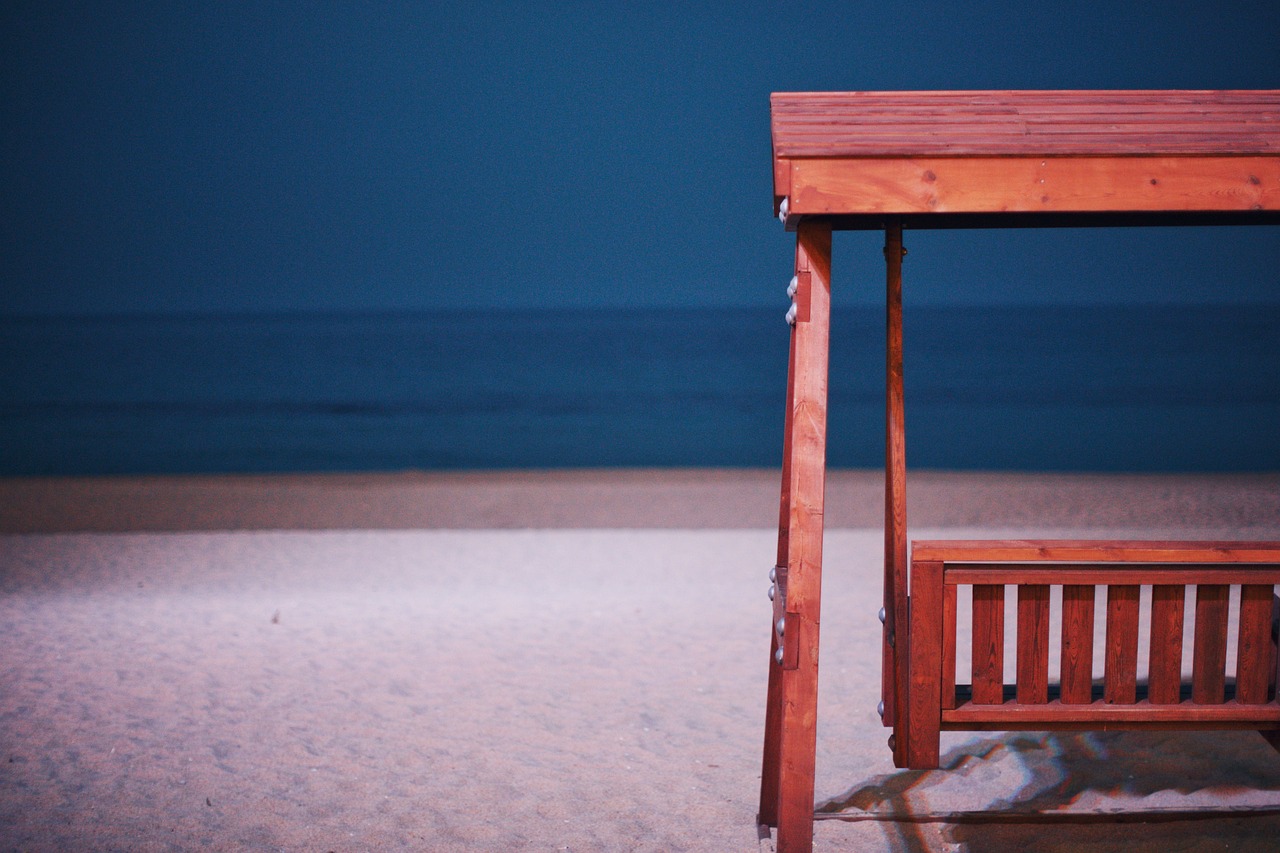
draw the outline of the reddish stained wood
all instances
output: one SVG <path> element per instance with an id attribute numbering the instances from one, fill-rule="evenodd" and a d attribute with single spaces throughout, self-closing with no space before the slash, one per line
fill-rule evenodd
<path id="1" fill-rule="evenodd" d="M 1108 589 L 1104 685 L 1104 701 L 1109 704 L 1133 704 L 1136 700 L 1136 680 L 1140 587 L 1112 585 Z"/>
<path id="2" fill-rule="evenodd" d="M 1248 705 L 1258 705 L 1266 703 L 1269 698 L 1269 689 L 1276 665 L 1274 648 L 1271 638 L 1274 587 L 1270 585 L 1247 585 L 1241 587 L 1238 640 L 1236 702 Z"/>
<path id="3" fill-rule="evenodd" d="M 1193 661 L 1192 702 L 1203 705 L 1218 704 L 1224 702 L 1225 686 L 1225 667 L 1230 587 L 1223 585 L 1201 585 L 1197 587 L 1196 601 Z"/>
<path id="4" fill-rule="evenodd" d="M 902 227 L 891 223 L 885 232 L 886 290 L 886 429 L 885 464 L 884 604 L 886 616 L 883 633 L 882 690 L 886 711 L 886 722 L 892 724 L 896 708 L 900 706 L 905 695 L 905 675 L 908 665 L 904 647 L 896 649 L 890 645 L 898 627 L 907 625 L 908 557 L 906 503 L 905 421 L 903 375 L 902 284 Z"/>
<path id="5" fill-rule="evenodd" d="M 1048 562 L 1040 564 L 999 564 L 947 566 L 948 581 L 959 584 L 974 584 L 1000 582 L 1033 584 L 1050 582 L 1076 585 L 1121 583 L 1129 585 L 1186 584 L 1208 583 L 1228 584 L 1280 582 L 1280 566 L 1249 564 L 1216 565 L 1200 564 L 1111 564 L 1103 566 L 1075 565 Z"/>
<path id="6" fill-rule="evenodd" d="M 957 703 L 956 686 L 957 614 L 957 586 L 945 583 L 944 590 L 942 641 L 942 672 L 941 701 L 943 709 L 955 708 Z"/>
<path id="7" fill-rule="evenodd" d="M 779 784 L 781 729 L 783 710 L 782 706 L 783 698 L 782 691 L 783 671 L 774 658 L 778 647 L 778 639 L 775 631 L 770 631 L 771 636 L 764 739 L 760 796 L 757 824 L 773 827 L 777 827 L 778 788 Z"/>
<path id="8" fill-rule="evenodd" d="M 1040 704 L 1048 701 L 1048 660 L 1050 587 L 1043 585 L 1020 585 L 1018 590 L 1017 679 L 1016 685 L 1017 701 L 1023 704 Z"/>
<path id="9" fill-rule="evenodd" d="M 1160 563 L 1267 563 L 1280 565 L 1280 541 L 1087 540 L 919 540 L 912 543 L 913 554 L 919 559 L 952 563 L 1036 562 L 1045 561 L 1099 563 L 1125 562 Z"/>
<path id="10" fill-rule="evenodd" d="M 1032 91 L 773 93 L 771 129 L 775 158 L 830 156 L 859 157 L 895 157 L 963 153 L 974 156 L 1045 155 L 1055 154 L 1093 156 L 1164 154 L 1173 151 L 1197 154 L 1268 153 L 1280 150 L 1280 91 L 1123 91 L 1036 92 Z M 1064 128 L 1073 138 L 1060 139 Z"/>
<path id="11" fill-rule="evenodd" d="M 1092 702 L 1092 675 L 1093 641 L 1095 618 L 1095 587 L 1091 585 L 1063 585 L 1061 644 L 1061 700 L 1063 704 L 1088 704 Z"/>
<path id="12" fill-rule="evenodd" d="M 794 655 L 794 668 L 789 668 L 784 656 L 777 806 L 778 851 L 806 851 L 811 850 L 816 739 L 820 603 L 824 496 L 831 239 L 831 225 L 818 221 L 803 222 L 797 233 L 796 268 L 807 292 L 800 295 L 808 307 L 807 315 L 795 324 L 794 384 L 790 427 L 789 510 L 787 542 L 787 619 L 783 656 Z"/>
<path id="13" fill-rule="evenodd" d="M 1280 210 L 1280 157 L 1035 157 L 998 158 L 808 159 L 792 161 L 788 206 L 793 215 L 873 214 L 900 215 L 939 213 L 1044 213 L 1215 212 Z"/>
<path id="14" fill-rule="evenodd" d="M 910 618 L 910 678 L 907 721 L 906 766 L 915 769 L 929 769 L 938 767 L 940 746 L 939 737 L 941 719 L 940 690 L 942 665 L 941 661 L 943 613 L 943 576 L 941 563 L 913 561 Z"/>
<path id="15" fill-rule="evenodd" d="M 975 705 L 996 705 L 1003 702 L 1004 597 L 1005 591 L 1003 585 L 983 585 L 972 587 L 972 649 L 971 662 L 972 700 Z"/>
<path id="16" fill-rule="evenodd" d="M 1155 585 L 1152 589 L 1151 637 L 1149 659 L 1149 701 L 1154 705 L 1175 705 L 1181 701 L 1181 672 L 1184 626 L 1185 585 Z"/>
<path id="17" fill-rule="evenodd" d="M 1064 704 L 1056 700 L 1045 704 L 1023 705 L 1011 701 L 995 707 L 967 702 L 942 714 L 943 726 L 968 729 L 986 728 L 990 729 L 1013 728 L 1035 724 L 1052 727 L 1076 724 L 1084 728 L 1098 728 L 1102 724 L 1161 724 L 1192 729 L 1197 723 L 1211 728 L 1226 727 L 1269 729 L 1280 728 L 1280 704 L 1272 703 L 1263 706 L 1241 705 L 1233 701 L 1219 704 L 1203 705 L 1187 702 L 1174 706 L 1156 706 L 1145 701 L 1132 704 L 1107 704 L 1104 699 L 1085 706 Z"/>

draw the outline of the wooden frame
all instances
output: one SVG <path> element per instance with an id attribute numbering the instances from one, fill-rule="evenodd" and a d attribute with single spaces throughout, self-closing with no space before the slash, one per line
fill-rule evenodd
<path id="1" fill-rule="evenodd" d="M 941 729 L 1254 728 L 1280 749 L 1276 585 L 1280 583 L 1280 543 L 1126 542 L 917 542 L 908 547 L 901 313 L 903 228 L 1164 224 L 1280 224 L 1280 90 L 1242 91 L 779 93 L 772 96 L 774 210 L 797 240 L 777 562 L 775 568 L 764 757 L 758 823 L 776 829 L 779 852 L 812 850 L 831 251 L 834 229 L 884 229 L 887 289 L 885 546 L 881 715 L 897 767 L 936 768 Z M 971 586 L 973 638 L 969 684 L 956 684 L 956 629 L 961 586 Z M 1102 689 L 1095 690 L 1092 668 L 1098 585 L 1107 588 Z M 1061 588 L 1061 677 L 1049 680 L 1049 631 L 1053 588 Z M 1227 615 L 1234 584 L 1240 587 L 1236 677 L 1229 687 L 1226 676 Z M 1147 685 L 1138 684 L 1139 625 L 1146 617 L 1151 635 Z M 1016 586 L 1017 625 L 1005 632 L 1006 586 Z M 1015 683 L 1004 684 L 1008 640 L 1014 639 Z M 1194 607 L 1193 636 L 1185 637 L 1184 608 L 1190 594 Z M 1185 684 L 1180 663 L 1186 642 L 1195 665 Z M 1148 586 L 1149 615 L 1139 604 Z"/>

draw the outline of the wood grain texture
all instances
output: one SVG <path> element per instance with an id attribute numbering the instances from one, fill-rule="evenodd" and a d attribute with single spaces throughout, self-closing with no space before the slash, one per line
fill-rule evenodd
<path id="1" fill-rule="evenodd" d="M 912 554 L 918 559 L 951 563 L 1038 562 L 1117 563 L 1197 563 L 1208 564 L 1253 563 L 1280 565 L 1280 541 L 1084 540 L 919 540 L 912 543 Z"/>
<path id="2" fill-rule="evenodd" d="M 794 326 L 793 390 L 789 418 L 789 437 L 786 628 L 783 669 L 777 805 L 778 851 L 811 851 L 817 714 L 819 630 L 823 532 L 831 246 L 831 225 L 814 220 L 801 225 L 796 240 L 796 273 L 804 293 L 797 293 L 797 303 L 803 301 L 807 309 Z"/>
<path id="3" fill-rule="evenodd" d="M 1228 624 L 1230 587 L 1223 585 L 1199 585 L 1196 592 L 1193 663 L 1192 699 L 1196 704 L 1206 705 L 1223 703 L 1225 691 L 1225 666 Z"/>
<path id="4" fill-rule="evenodd" d="M 1237 655 L 1236 702 L 1248 705 L 1260 705 L 1267 702 L 1276 665 L 1274 647 L 1272 643 L 1272 606 L 1274 595 L 1274 585 L 1246 585 L 1241 587 Z"/>
<path id="5" fill-rule="evenodd" d="M 902 276 L 903 247 L 901 226 L 892 224 L 886 228 L 884 254 L 886 266 L 886 416 L 885 473 L 884 582 L 884 603 L 885 611 L 882 690 L 888 724 L 892 725 L 896 708 L 900 706 L 905 694 L 904 680 L 907 669 L 905 647 L 894 649 L 893 640 L 897 627 L 907 625 L 908 554 L 906 504 L 905 415 L 903 377 Z"/>
<path id="6" fill-rule="evenodd" d="M 793 215 L 879 214 L 886 215 L 1023 213 L 1034 214 L 1151 212 L 1280 211 L 1280 157 L 1197 157 L 1070 158 L 1066 157 L 934 158 L 850 160 L 840 159 L 796 160 L 791 165 L 789 207 Z"/>
<path id="7" fill-rule="evenodd" d="M 834 156 L 848 157 L 989 156 L 1026 154 L 1098 156 L 1168 154 L 1262 154 L 1280 151 L 1280 91 L 1199 91 L 1040 91 L 808 92 L 774 93 L 771 98 L 773 152 L 776 159 Z"/>
<path id="8" fill-rule="evenodd" d="M 1017 677 L 1016 686 L 1017 702 L 1024 704 L 1040 704 L 1048 701 L 1048 660 L 1050 588 L 1046 585 L 1019 585 L 1018 590 L 1018 614 L 1016 662 Z"/>
<path id="9" fill-rule="evenodd" d="M 1076 726 L 1082 728 L 1116 727 L 1120 724 L 1155 724 L 1173 728 L 1233 728 L 1280 729 L 1280 705 L 1273 703 L 1261 706 L 1243 705 L 1233 702 L 1205 705 L 1187 702 L 1174 706 L 1156 706 L 1144 701 L 1131 704 L 1108 704 L 1103 699 L 1086 706 L 1064 704 L 1055 700 L 1045 704 L 1023 705 L 1011 701 L 998 706 L 976 705 L 970 702 L 963 703 L 955 709 L 942 712 L 943 726 L 975 730 L 1011 728 L 1039 725 L 1047 728 Z"/>
<path id="10" fill-rule="evenodd" d="M 1106 632 L 1104 701 L 1109 704 L 1131 704 L 1136 702 L 1136 690 L 1140 587 L 1113 585 L 1108 588 Z"/>
<path id="11" fill-rule="evenodd" d="M 972 587 L 972 637 L 971 674 L 973 703 L 983 705 L 998 705 L 1004 702 L 1003 685 L 1004 615 L 1005 590 L 1003 585 L 983 585 Z"/>
<path id="12" fill-rule="evenodd" d="M 941 563 L 913 561 L 911 573 L 910 644 L 910 676 L 905 753 L 905 765 L 912 769 L 935 769 L 939 763 L 941 710 L 940 696 L 943 611 L 943 572 Z M 899 743 L 903 733 L 899 728 Z"/>
<path id="13" fill-rule="evenodd" d="M 1091 585 L 1065 585 L 1063 590 L 1061 641 L 1061 700 L 1063 704 L 1088 704 L 1092 702 L 1092 670 L 1095 615 L 1095 587 Z"/>
<path id="14" fill-rule="evenodd" d="M 1173 705 L 1181 702 L 1181 671 L 1184 629 L 1185 585 L 1155 585 L 1152 589 L 1151 634 L 1149 658 L 1149 701 L 1155 705 Z"/>
<path id="15" fill-rule="evenodd" d="M 956 659 L 957 643 L 958 595 L 957 586 L 945 583 L 943 588 L 944 598 L 943 607 L 941 697 L 942 708 L 946 709 L 955 708 L 957 703 L 956 686 L 957 663 Z"/>

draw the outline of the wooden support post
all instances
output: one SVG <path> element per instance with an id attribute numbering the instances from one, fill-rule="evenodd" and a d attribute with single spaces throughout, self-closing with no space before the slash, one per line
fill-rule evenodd
<path id="1" fill-rule="evenodd" d="M 757 825 L 775 828 L 778 824 L 778 801 L 782 712 L 782 669 L 776 659 L 779 648 L 777 632 L 771 626 L 765 733 L 762 766 L 762 777 Z M 793 331 L 790 337 L 784 431 L 784 440 L 780 494 L 777 551 L 775 562 L 774 582 L 771 592 L 776 596 L 787 565 L 789 545 L 792 430 L 795 389 L 796 336 Z"/>
<path id="2" fill-rule="evenodd" d="M 762 802 L 760 823 L 777 823 L 777 853 L 808 853 L 812 848 L 816 743 L 820 602 L 823 531 L 830 297 L 831 223 L 807 219 L 797 226 L 795 319 L 790 370 L 784 496 L 786 531 L 780 530 L 780 552 L 785 546 L 786 596 L 785 604 L 784 663 L 770 662 L 780 682 L 777 709 L 776 796 L 773 809 Z M 766 752 L 766 774 L 771 773 Z M 762 784 L 762 801 L 768 783 Z"/>
<path id="3" fill-rule="evenodd" d="M 902 261 L 905 254 L 900 221 L 886 226 L 884 253 L 886 264 L 886 432 L 885 467 L 884 621 L 882 649 L 882 700 L 884 704 L 883 724 L 895 728 L 895 766 L 905 766 L 904 738 L 899 713 L 906 703 L 906 674 L 908 665 L 905 641 L 899 645 L 897 641 L 905 638 L 907 625 L 908 581 L 905 479 L 906 473 L 903 368 L 902 297 Z"/>
<path id="4" fill-rule="evenodd" d="M 906 744 L 898 744 L 905 752 L 906 766 L 912 769 L 935 769 L 939 766 L 941 717 L 940 692 L 942 673 L 942 641 L 944 592 L 943 562 L 914 562 L 912 569 L 912 598 L 909 629 L 910 675 L 909 700 L 906 717 Z"/>

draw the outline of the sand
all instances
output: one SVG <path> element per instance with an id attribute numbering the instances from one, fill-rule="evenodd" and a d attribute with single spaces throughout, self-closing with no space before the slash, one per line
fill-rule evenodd
<path id="1" fill-rule="evenodd" d="M 0 482 L 0 850 L 572 850 L 703 851 L 772 850 L 754 827 L 768 644 L 767 573 L 774 555 L 777 475 L 766 471 L 570 472 L 13 480 Z M 1276 850 L 1280 836 L 1280 756 L 1253 733 L 947 733 L 940 772 L 895 771 L 878 720 L 879 474 L 833 471 L 826 555 L 815 848 L 819 850 Z M 1159 477 L 922 474 L 912 480 L 912 536 L 1062 535 L 1280 538 L 1280 475 Z"/>

